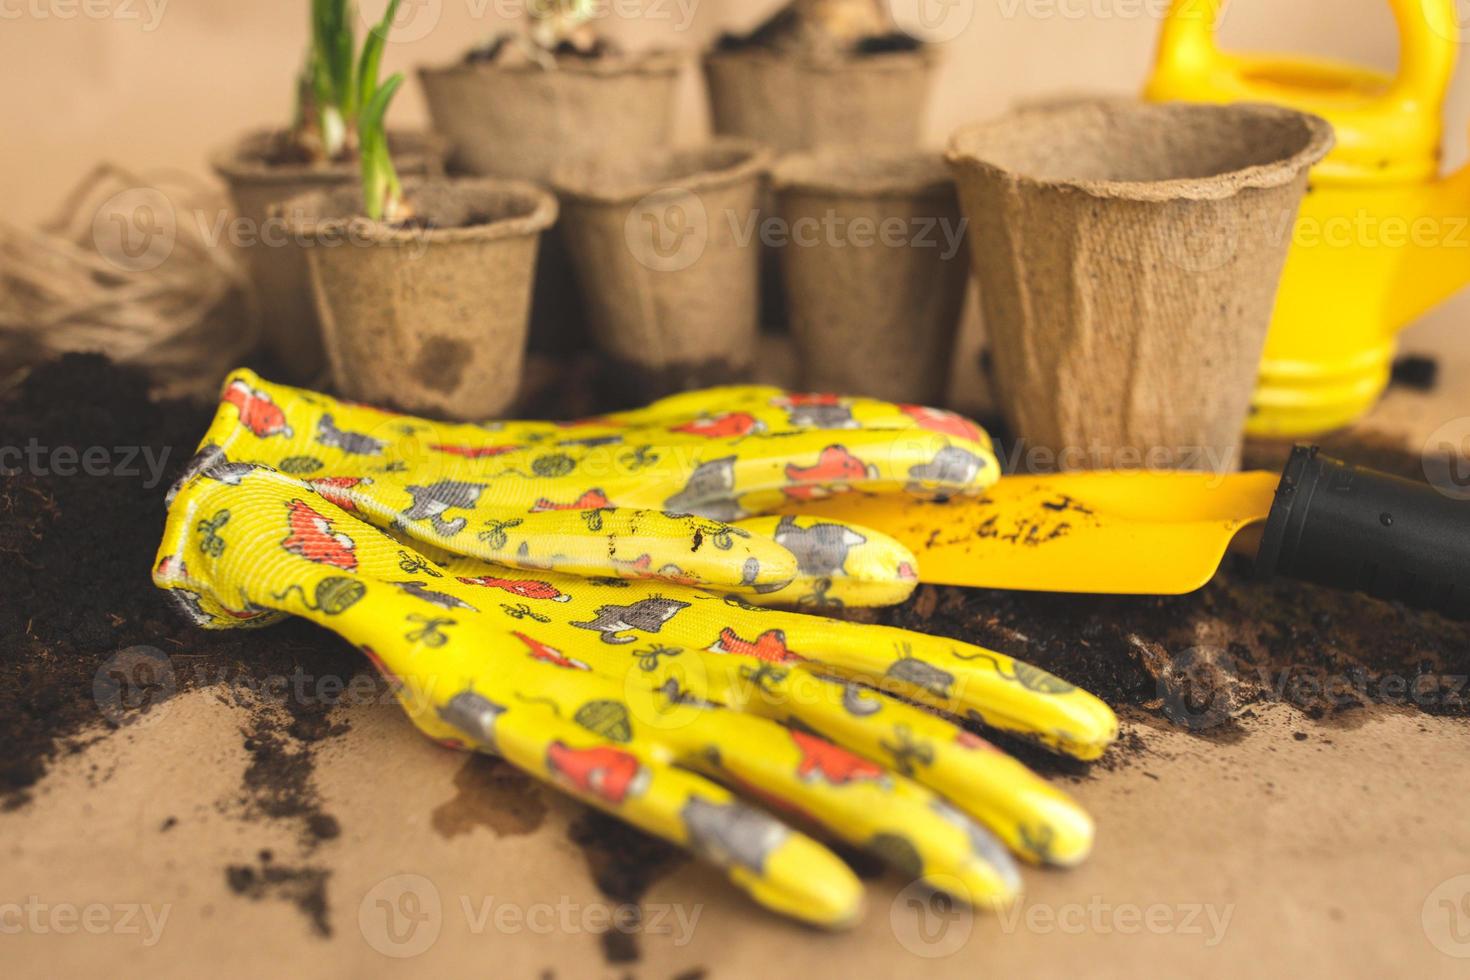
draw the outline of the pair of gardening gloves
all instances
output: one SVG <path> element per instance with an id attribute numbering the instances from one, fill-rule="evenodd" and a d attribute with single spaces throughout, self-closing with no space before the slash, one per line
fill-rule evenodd
<path id="1" fill-rule="evenodd" d="M 1096 697 L 1010 657 L 960 642 L 802 613 L 902 602 L 918 582 L 914 555 L 875 530 L 798 515 L 803 502 L 837 493 L 912 493 L 939 498 L 982 491 L 999 473 L 988 437 L 952 413 L 861 399 L 794 395 L 755 386 L 676 395 L 643 409 L 572 423 L 443 424 L 346 403 L 239 372 L 233 375 L 197 458 L 173 492 L 155 577 L 204 628 L 258 626 L 297 614 L 341 634 L 373 660 L 421 731 L 452 747 L 491 752 L 580 799 L 711 860 L 763 904 L 804 921 L 838 928 L 861 916 L 863 888 L 846 864 L 799 826 L 874 852 L 911 877 L 980 907 L 1008 901 L 1021 886 L 1013 854 L 1038 865 L 1074 865 L 1089 853 L 1094 826 L 1075 802 L 944 714 L 1023 737 L 1082 760 L 1097 759 L 1116 735 L 1115 715 Z"/>

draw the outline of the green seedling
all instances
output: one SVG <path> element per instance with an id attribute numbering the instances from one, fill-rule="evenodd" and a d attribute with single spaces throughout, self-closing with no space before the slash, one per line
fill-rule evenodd
<path id="1" fill-rule="evenodd" d="M 384 119 L 389 105 L 404 81 L 404 76 L 399 72 L 375 87 L 367 98 L 358 117 L 359 155 L 364 205 L 367 216 L 375 221 L 399 222 L 408 216 L 400 181 L 390 155 Z M 376 71 L 372 80 L 376 84 Z"/>
<path id="2" fill-rule="evenodd" d="M 383 51 L 401 0 L 391 0 L 380 22 L 370 31 L 358 53 L 354 27 L 356 11 L 352 0 L 311 0 L 311 44 L 299 83 L 293 132 L 297 145 L 316 161 L 335 161 L 349 158 L 360 142 L 361 115 L 378 92 L 378 77 Z"/>

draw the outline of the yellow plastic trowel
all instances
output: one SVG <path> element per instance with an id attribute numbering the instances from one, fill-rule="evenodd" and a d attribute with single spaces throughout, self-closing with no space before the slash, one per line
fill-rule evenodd
<path id="1" fill-rule="evenodd" d="M 1282 474 L 1252 472 L 1226 476 L 1179 472 L 1096 472 L 1004 477 L 981 496 L 940 503 L 903 496 L 848 494 L 800 504 L 790 512 L 848 521 L 890 534 L 916 553 L 921 581 L 936 584 L 1019 590 L 1101 594 L 1184 594 L 1204 586 L 1214 575 L 1227 550 L 1250 527 L 1258 571 L 1265 576 L 1281 574 L 1470 617 L 1470 503 L 1441 494 L 1432 487 L 1346 464 L 1299 446 Z"/>

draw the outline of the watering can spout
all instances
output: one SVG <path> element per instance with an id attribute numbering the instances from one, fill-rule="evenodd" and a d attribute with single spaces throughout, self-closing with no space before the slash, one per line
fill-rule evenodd
<path id="1" fill-rule="evenodd" d="M 1470 285 L 1470 165 L 1439 181 L 1425 185 L 1417 208 L 1410 212 L 1402 261 L 1398 263 L 1396 280 L 1388 293 L 1385 321 L 1391 334 L 1395 334 Z"/>

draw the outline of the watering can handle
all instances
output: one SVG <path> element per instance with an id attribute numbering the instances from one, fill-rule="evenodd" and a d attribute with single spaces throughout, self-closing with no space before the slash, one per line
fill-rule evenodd
<path id="1" fill-rule="evenodd" d="M 1462 33 L 1455 10 L 1455 0 L 1389 0 L 1398 26 L 1400 41 L 1399 73 L 1384 99 L 1395 103 L 1412 102 L 1438 106 L 1451 81 Z M 1220 68 L 1222 57 L 1216 42 L 1216 29 L 1227 0 L 1172 0 L 1162 28 L 1158 58 L 1160 70 L 1166 68 L 1177 77 L 1202 79 Z"/>

